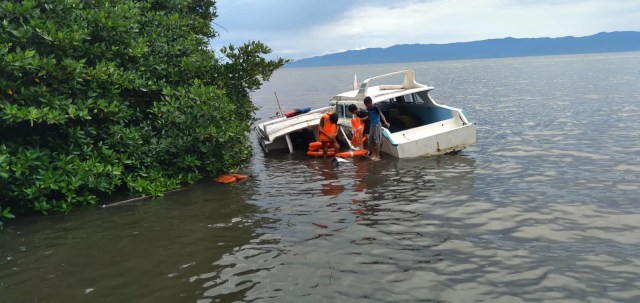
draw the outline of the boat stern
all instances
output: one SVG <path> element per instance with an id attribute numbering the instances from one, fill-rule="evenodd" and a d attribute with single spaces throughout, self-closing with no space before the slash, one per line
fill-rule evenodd
<path id="1" fill-rule="evenodd" d="M 445 121 L 394 133 L 390 133 L 386 128 L 383 132 L 383 142 L 381 150 L 388 154 L 398 158 L 408 158 L 421 156 L 438 155 L 456 152 L 475 144 L 476 138 L 477 126 L 473 124 L 458 125 L 454 119 L 450 119 Z"/>

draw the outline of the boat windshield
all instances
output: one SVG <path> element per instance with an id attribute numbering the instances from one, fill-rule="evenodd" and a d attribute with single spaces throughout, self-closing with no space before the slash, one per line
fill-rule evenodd
<path id="1" fill-rule="evenodd" d="M 338 103 L 335 107 L 336 109 L 336 113 L 337 113 L 339 117 L 345 117 L 345 108 L 344 110 L 345 105 L 343 104 Z"/>
<path id="2" fill-rule="evenodd" d="M 392 98 L 389 99 L 388 102 L 394 104 L 421 104 L 425 101 L 421 99 L 419 95 L 415 93 L 411 93 L 411 94 L 404 95 Z"/>

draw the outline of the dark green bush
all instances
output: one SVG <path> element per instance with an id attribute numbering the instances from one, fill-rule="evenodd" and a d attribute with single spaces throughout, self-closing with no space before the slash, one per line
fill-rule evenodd
<path id="1" fill-rule="evenodd" d="M 287 60 L 266 60 L 263 56 L 271 50 L 260 42 L 250 42 L 239 47 L 230 46 L 222 49 L 220 58 L 209 47 L 209 40 L 217 36 L 210 23 L 216 17 L 215 0 L 153 0 L 142 1 L 120 0 L 25 0 L 0 2 L 0 215 L 8 208 L 30 208 L 45 213 L 50 210 L 67 211 L 77 205 L 95 203 L 99 197 L 120 189 L 155 195 L 206 176 L 237 169 L 251 155 L 247 135 L 253 122 L 254 107 L 248 95 L 253 91 Z"/>

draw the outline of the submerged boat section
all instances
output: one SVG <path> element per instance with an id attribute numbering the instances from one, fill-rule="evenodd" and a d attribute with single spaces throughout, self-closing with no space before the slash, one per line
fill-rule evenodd
<path id="1" fill-rule="evenodd" d="M 293 147 L 291 137 L 295 132 L 308 131 L 317 133 L 317 129 L 321 116 L 332 108 L 328 106 L 317 109 L 298 115 L 290 117 L 280 117 L 257 125 L 255 128 L 258 135 L 259 142 L 264 151 L 267 152 L 271 149 L 288 148 L 290 152 L 293 152 Z"/>

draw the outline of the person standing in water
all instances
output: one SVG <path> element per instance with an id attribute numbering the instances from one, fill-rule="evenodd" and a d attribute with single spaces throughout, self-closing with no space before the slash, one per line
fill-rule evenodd
<path id="1" fill-rule="evenodd" d="M 385 117 L 380 109 L 377 105 L 373 105 L 371 97 L 367 97 L 364 99 L 364 103 L 367 108 L 369 114 L 370 124 L 369 138 L 368 138 L 371 155 L 371 160 L 376 161 L 380 160 L 380 156 L 381 132 L 381 121 L 387 128 L 391 125 L 387 121 Z"/>
<path id="2" fill-rule="evenodd" d="M 323 153 L 323 157 L 326 159 L 329 147 L 335 148 L 335 152 L 339 152 L 340 146 L 336 139 L 337 134 L 339 129 L 338 120 L 338 114 L 326 112 L 320 119 L 319 132 L 319 137 L 322 144 Z"/>

